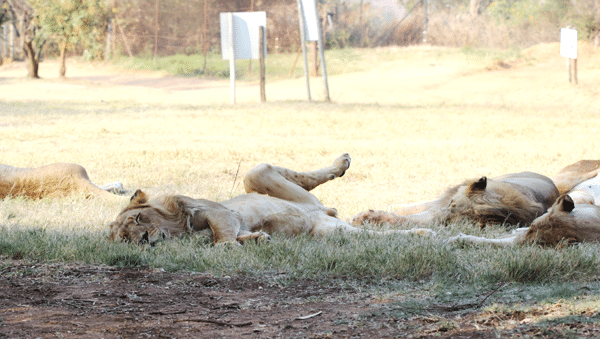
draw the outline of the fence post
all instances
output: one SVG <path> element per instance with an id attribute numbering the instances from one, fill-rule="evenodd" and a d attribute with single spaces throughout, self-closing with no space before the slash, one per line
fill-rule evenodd
<path id="1" fill-rule="evenodd" d="M 233 25 L 234 25 L 233 14 L 234 13 L 230 12 L 228 14 L 229 28 L 229 42 L 228 40 L 229 48 L 229 54 L 230 76 L 230 86 L 231 104 L 235 104 L 236 100 L 235 101 L 236 91 L 235 85 L 236 73 L 235 56 L 234 33 L 235 31 Z"/>
<path id="2" fill-rule="evenodd" d="M 259 54 L 260 76 L 260 90 L 261 102 L 266 102 L 265 79 L 265 55 L 264 51 L 265 47 L 264 45 L 265 35 L 265 27 L 259 25 Z"/>
<path id="3" fill-rule="evenodd" d="M 423 42 L 424 44 L 427 43 L 427 39 L 428 19 L 427 4 L 428 0 L 423 0 L 424 8 L 424 23 L 423 38 Z"/>
<path id="4" fill-rule="evenodd" d="M 305 22 L 303 13 L 304 13 L 302 4 L 301 0 L 297 0 L 299 20 L 301 44 L 302 52 L 304 60 L 304 70 L 306 82 L 307 92 L 309 103 L 311 100 L 310 86 L 309 77 L 309 72 L 307 60 L 306 46 L 305 35 L 306 35 L 305 28 Z"/>

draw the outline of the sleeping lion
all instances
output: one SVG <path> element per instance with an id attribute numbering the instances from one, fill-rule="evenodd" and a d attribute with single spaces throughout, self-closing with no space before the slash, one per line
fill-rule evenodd
<path id="1" fill-rule="evenodd" d="M 325 206 L 309 191 L 326 182 L 344 175 L 350 165 L 351 157 L 347 154 L 341 154 L 331 166 L 308 172 L 297 172 L 286 168 L 265 164 L 258 165 L 247 173 L 243 182 L 247 193 L 223 202 L 217 202 L 178 195 L 168 195 L 151 200 L 144 192 L 139 190 L 133 195 L 129 204 L 118 215 L 115 221 L 111 223 L 109 239 L 115 241 L 124 241 L 136 244 L 153 244 L 160 240 L 175 238 L 206 230 L 211 232 L 215 244 L 229 243 L 242 244 L 248 239 L 261 240 L 269 240 L 272 233 L 276 233 L 291 236 L 307 233 L 314 236 L 327 235 L 339 230 L 346 232 L 365 232 L 387 234 L 393 233 L 426 235 L 434 232 L 430 230 L 419 228 L 381 232 L 358 229 L 339 219 L 336 210 Z"/>
<path id="2" fill-rule="evenodd" d="M 410 223 L 428 225 L 436 223 L 447 224 L 466 219 L 479 223 L 482 227 L 488 224 L 496 224 L 527 225 L 547 210 L 559 196 L 559 192 L 551 179 L 545 176 L 530 172 L 509 174 L 491 179 L 484 177 L 478 179 L 468 180 L 447 190 L 441 197 L 434 201 L 409 205 L 393 212 L 371 210 L 357 214 L 352 220 L 352 224 L 373 223 L 386 223 L 395 224 Z"/>
<path id="3" fill-rule="evenodd" d="M 0 164 L 0 198 L 23 196 L 33 199 L 38 199 L 49 197 L 67 196 L 76 193 L 82 193 L 88 197 L 96 196 L 103 197 L 108 197 L 113 195 L 110 193 L 122 193 L 123 187 L 120 182 L 116 182 L 103 186 L 99 186 L 93 183 L 89 178 L 86 170 L 81 165 L 69 163 L 56 163 L 35 168 L 21 168 Z"/>
<path id="4" fill-rule="evenodd" d="M 499 246 L 508 246 L 535 243 L 544 246 L 552 247 L 585 242 L 591 242 L 596 243 L 600 242 L 600 160 L 582 160 L 560 170 L 553 180 L 558 188 L 561 195 L 547 212 L 533 221 L 529 227 L 517 229 L 514 233 L 500 238 L 492 239 L 461 234 L 449 239 L 451 243 L 461 241 L 479 244 L 487 244 Z"/>

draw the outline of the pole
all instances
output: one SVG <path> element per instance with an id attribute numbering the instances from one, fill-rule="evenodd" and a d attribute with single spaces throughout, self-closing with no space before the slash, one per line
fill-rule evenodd
<path id="1" fill-rule="evenodd" d="M 325 95 L 325 99 L 328 103 L 331 101 L 329 93 L 328 83 L 327 76 L 325 60 L 324 51 L 323 37 L 322 26 L 319 20 L 319 16 L 317 15 L 318 38 L 318 45 L 320 53 L 320 58 L 322 67 L 322 71 L 324 83 Z M 315 0 L 315 8 L 318 15 L 318 9 L 317 4 Z"/>
<path id="2" fill-rule="evenodd" d="M 303 12 L 303 8 L 301 0 L 297 0 L 300 30 L 301 44 L 304 61 L 304 70 L 306 82 L 308 101 L 311 101 L 310 87 L 309 76 L 309 72 L 307 58 L 305 38 L 305 26 Z"/>
<path id="3" fill-rule="evenodd" d="M 577 65 L 577 60 L 579 59 L 573 59 L 573 72 L 574 84 L 577 85 L 578 83 Z"/>
<path id="4" fill-rule="evenodd" d="M 423 0 L 424 8 L 424 25 L 423 38 L 423 42 L 424 44 L 427 43 L 427 39 L 428 19 L 427 4 L 427 0 Z"/>
<path id="5" fill-rule="evenodd" d="M 248 74 L 252 74 L 252 59 L 249 59 L 248 62 L 248 71 L 247 69 Z M 250 12 L 254 12 L 254 6 L 255 0 L 251 0 L 251 3 Z M 259 40 L 261 37 L 263 36 L 259 36 Z"/>
<path id="6" fill-rule="evenodd" d="M 207 26 L 208 16 L 207 14 L 208 10 L 208 6 L 207 4 L 208 0 L 204 0 L 203 15 L 204 15 L 202 31 L 202 50 L 204 57 L 203 72 L 205 73 L 206 72 L 207 64 L 207 52 L 208 48 L 207 35 Z"/>
<path id="7" fill-rule="evenodd" d="M 313 64 L 314 76 L 318 76 L 319 70 L 319 52 L 318 41 L 314 41 L 311 45 L 312 45 L 311 48 L 313 56 Z"/>
<path id="8" fill-rule="evenodd" d="M 111 18 L 108 18 L 107 29 L 106 47 L 105 52 L 105 60 L 109 60 L 110 59 L 111 51 L 112 37 L 113 31 L 112 22 Z"/>
<path id="9" fill-rule="evenodd" d="M 236 72 L 235 63 L 234 39 L 234 33 L 233 24 L 234 26 L 233 17 L 233 12 L 228 13 L 229 27 L 229 53 L 230 75 L 231 99 L 231 103 L 235 105 L 235 94 L 236 96 L 235 85 Z"/>
<path id="10" fill-rule="evenodd" d="M 571 64 L 572 66 L 572 60 L 571 58 L 567 58 L 566 61 L 567 70 L 568 74 L 568 79 L 569 83 L 572 83 L 572 69 Z"/>
<path id="11" fill-rule="evenodd" d="M 265 27 L 259 25 L 259 54 L 260 76 L 260 90 L 261 102 L 266 102 L 265 79 L 265 55 L 264 51 L 265 47 L 264 41 L 265 37 Z"/>
<path id="12" fill-rule="evenodd" d="M 159 23 L 158 22 L 159 4 L 159 0 L 156 0 L 155 17 L 155 31 L 154 58 L 158 57 L 157 56 L 158 38 Z"/>

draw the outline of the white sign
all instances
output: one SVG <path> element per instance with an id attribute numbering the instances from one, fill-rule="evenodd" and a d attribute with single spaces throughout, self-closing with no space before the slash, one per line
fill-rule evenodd
<path id="1" fill-rule="evenodd" d="M 305 41 L 319 41 L 319 26 L 318 28 L 319 20 L 318 11 L 316 5 L 316 0 L 300 0 L 302 5 L 304 22 L 305 28 Z"/>
<path id="2" fill-rule="evenodd" d="M 560 55 L 563 57 L 573 59 L 577 59 L 577 30 L 574 29 L 562 28 L 561 33 Z"/>
<path id="3" fill-rule="evenodd" d="M 229 13 L 220 13 L 221 45 L 222 53 L 222 57 L 225 61 L 230 59 L 230 32 L 233 32 L 233 50 L 235 59 L 258 59 L 260 54 L 259 51 L 259 27 L 264 26 L 266 31 L 266 12 L 238 12 L 231 13 L 233 18 L 232 27 L 230 31 Z M 265 57 L 267 54 L 267 44 L 265 35 L 263 42 Z"/>

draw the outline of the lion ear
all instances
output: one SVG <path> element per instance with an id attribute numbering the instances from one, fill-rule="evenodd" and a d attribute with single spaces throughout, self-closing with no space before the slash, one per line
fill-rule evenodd
<path id="1" fill-rule="evenodd" d="M 130 201 L 130 205 L 140 205 L 145 203 L 148 201 L 148 197 L 146 193 L 145 193 L 139 189 L 138 189 L 131 198 Z"/>
<path id="2" fill-rule="evenodd" d="M 562 199 L 559 202 L 560 205 L 562 210 L 568 213 L 570 213 L 575 208 L 575 204 L 571 197 L 569 195 L 565 195 L 558 199 Z"/>
<path id="3" fill-rule="evenodd" d="M 472 192 L 484 191 L 486 189 L 487 183 L 487 177 L 483 176 L 477 181 L 473 183 L 469 186 L 469 191 Z"/>

